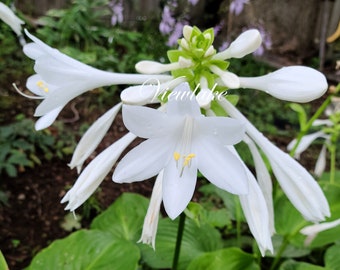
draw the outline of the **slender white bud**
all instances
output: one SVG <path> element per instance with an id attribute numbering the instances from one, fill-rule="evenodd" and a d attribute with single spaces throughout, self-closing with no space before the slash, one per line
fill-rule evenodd
<path id="1" fill-rule="evenodd" d="M 216 59 L 223 60 L 231 58 L 241 58 L 248 54 L 252 53 L 253 52 L 259 48 L 262 42 L 262 39 L 259 31 L 255 29 L 251 29 L 244 32 L 235 39 L 230 45 L 227 49 L 217 54 L 212 58 Z"/>
<path id="2" fill-rule="evenodd" d="M 325 93 L 328 87 L 326 78 L 323 74 L 316 70 L 308 67 L 300 66 L 291 66 L 282 68 L 276 71 L 263 76 L 250 78 L 251 77 L 240 77 L 240 87 L 247 88 L 256 89 L 267 93 L 279 99 L 294 102 L 308 102 L 320 97 Z"/>

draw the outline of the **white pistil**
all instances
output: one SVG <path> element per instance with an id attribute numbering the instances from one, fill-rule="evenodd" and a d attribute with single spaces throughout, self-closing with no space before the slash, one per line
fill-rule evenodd
<path id="1" fill-rule="evenodd" d="M 46 97 L 40 96 L 31 96 L 24 93 L 20 90 L 18 88 L 14 82 L 12 85 L 14 88 L 20 95 L 30 99 L 43 99 Z"/>

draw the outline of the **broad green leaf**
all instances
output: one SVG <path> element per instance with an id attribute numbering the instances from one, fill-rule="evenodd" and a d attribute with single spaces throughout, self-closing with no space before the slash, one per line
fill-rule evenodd
<path id="1" fill-rule="evenodd" d="M 248 254 L 237 248 L 227 248 L 229 249 L 224 249 L 216 251 L 203 254 L 192 261 L 189 265 L 187 269 L 190 270 L 201 270 L 212 269 L 216 270 L 220 269 L 227 270 L 259 270 L 260 268 L 256 263 L 254 258 L 252 255 Z"/>
<path id="2" fill-rule="evenodd" d="M 5 270 L 9 269 L 5 259 L 0 249 L 0 269 Z"/>
<path id="3" fill-rule="evenodd" d="M 223 202 L 227 212 L 231 219 L 236 220 L 238 217 L 240 221 L 245 221 L 245 220 L 238 197 L 237 196 L 230 193 L 215 186 L 211 184 L 201 186 L 200 191 L 207 195 L 217 196 L 222 199 Z"/>
<path id="4" fill-rule="evenodd" d="M 119 197 L 110 207 L 97 217 L 93 221 L 91 225 L 91 229 L 96 229 L 109 232 L 112 234 L 115 239 L 126 239 L 135 242 L 140 238 L 141 231 L 146 213 L 149 201 L 144 197 L 137 194 L 125 193 Z"/>
<path id="5" fill-rule="evenodd" d="M 187 218 L 185 224 L 179 260 L 179 269 L 185 269 L 193 259 L 206 252 L 212 251 L 221 248 L 222 244 L 219 232 L 215 229 L 207 224 L 202 224 L 199 228 L 195 222 Z M 171 268 L 175 247 L 177 232 L 178 220 L 173 221 L 168 218 L 160 220 L 156 240 L 155 251 L 147 245 L 140 245 L 142 253 L 142 257 L 148 266 L 158 269 Z"/>
<path id="6" fill-rule="evenodd" d="M 281 255 L 284 258 L 297 258 L 305 256 L 309 254 L 310 254 L 311 250 L 303 245 L 304 236 L 298 233 L 292 240 L 291 238 L 290 244 L 287 245 L 284 251 Z M 272 238 L 273 245 L 274 249 L 274 253 L 273 257 L 275 257 L 277 252 L 279 251 L 281 246 L 283 243 L 283 236 L 275 234 Z M 269 254 L 268 252 L 268 256 L 271 256 L 270 252 Z"/>
<path id="7" fill-rule="evenodd" d="M 63 239 L 57 240 L 37 254 L 33 259 L 30 265 L 26 270 L 83 270 L 104 270 L 108 269 L 112 270 L 131 269 L 137 269 L 140 256 L 140 254 L 137 246 L 126 240 L 115 240 L 110 233 L 96 230 L 86 231 L 88 230 L 80 230 Z"/>
<path id="8" fill-rule="evenodd" d="M 336 244 L 328 248 L 326 252 L 324 257 L 325 263 L 327 270 L 338 270 L 340 265 L 340 255 L 339 257 L 340 251 L 340 244 Z"/>
<path id="9" fill-rule="evenodd" d="M 320 184 L 330 205 L 331 217 L 327 221 L 327 222 L 335 220 L 340 218 L 340 183 L 338 182 L 333 184 L 328 181 L 321 181 Z M 314 240 L 311 242 L 310 247 L 312 248 L 321 247 L 335 242 L 340 240 L 340 226 L 318 233 Z"/>
<path id="10" fill-rule="evenodd" d="M 304 220 L 301 215 L 289 201 L 285 195 L 281 194 L 274 202 L 275 220 L 275 227 L 277 233 L 283 236 L 298 232 L 302 227 L 308 224 L 308 222 Z"/>
<path id="11" fill-rule="evenodd" d="M 319 266 L 303 262 L 299 262 L 292 260 L 287 260 L 280 266 L 279 270 L 326 270 L 326 268 Z"/>

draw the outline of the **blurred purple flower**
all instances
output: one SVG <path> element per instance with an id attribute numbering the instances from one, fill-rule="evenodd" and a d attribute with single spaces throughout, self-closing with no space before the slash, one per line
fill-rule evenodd
<path id="1" fill-rule="evenodd" d="M 263 26 L 258 26 L 257 28 L 261 35 L 262 39 L 262 43 L 260 47 L 253 53 L 256 56 L 260 56 L 264 54 L 265 50 L 267 50 L 271 49 L 272 43 L 271 38 L 268 32 L 266 32 Z"/>
<path id="2" fill-rule="evenodd" d="M 225 23 L 225 21 L 223 20 L 221 20 L 220 23 L 215 26 L 214 26 L 213 30 L 214 28 L 214 34 L 216 37 L 218 33 L 219 33 L 223 27 Z"/>
<path id="3" fill-rule="evenodd" d="M 221 46 L 220 46 L 218 50 L 220 51 L 224 51 L 225 50 L 229 47 L 230 43 L 231 42 L 226 41 L 224 42 L 223 42 Z"/>
<path id="4" fill-rule="evenodd" d="M 194 6 L 198 3 L 199 0 L 188 0 L 189 3 Z"/>
<path id="5" fill-rule="evenodd" d="M 230 5 L 229 10 L 229 12 L 234 14 L 238 16 L 243 10 L 244 6 L 244 4 L 246 4 L 250 1 L 248 0 L 233 0 Z"/>
<path id="6" fill-rule="evenodd" d="M 169 6 L 165 6 L 163 10 L 162 17 L 162 21 L 160 22 L 159 29 L 162 34 L 169 34 L 174 29 L 176 22 L 175 18 L 172 17 L 171 11 Z"/>
<path id="7" fill-rule="evenodd" d="M 113 14 L 112 13 L 111 21 L 111 25 L 115 25 L 123 22 L 123 5 L 122 0 L 112 0 L 109 4 L 109 5 L 111 9 Z"/>

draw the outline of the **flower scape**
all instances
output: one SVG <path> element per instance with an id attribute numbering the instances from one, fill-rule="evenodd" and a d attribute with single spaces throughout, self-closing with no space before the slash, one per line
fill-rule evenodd
<path id="1" fill-rule="evenodd" d="M 90 197 L 107 175 L 125 150 L 136 137 L 146 139 L 121 158 L 111 178 L 116 183 L 129 183 L 156 178 L 140 241 L 155 246 L 159 213 L 162 202 L 167 215 L 174 220 L 185 210 L 193 195 L 199 173 L 217 187 L 238 196 L 245 217 L 263 257 L 267 251 L 273 253 L 272 237 L 275 231 L 271 176 L 263 158 L 265 156 L 277 181 L 290 201 L 307 221 L 320 222 L 330 215 L 328 203 L 320 187 L 311 174 L 294 159 L 269 141 L 238 109 L 228 94 L 229 89 L 254 89 L 262 91 L 278 99 L 293 102 L 308 102 L 322 96 L 327 89 L 327 81 L 323 74 L 309 67 L 299 66 L 285 67 L 261 77 L 240 77 L 228 70 L 230 58 L 241 58 L 257 50 L 261 45 L 262 39 L 259 31 L 255 29 L 245 31 L 232 42 L 227 49 L 217 52 L 213 46 L 214 36 L 213 28 L 202 32 L 198 28 L 185 25 L 183 29 L 183 38 L 178 40 L 178 49 L 168 51 L 169 64 L 144 60 L 136 64 L 137 75 L 103 71 L 84 64 L 50 47 L 26 31 L 26 35 L 32 42 L 24 45 L 24 53 L 35 62 L 34 69 L 36 73 L 28 78 L 26 86 L 35 96 L 21 93 L 27 97 L 43 100 L 35 110 L 35 116 L 40 117 L 35 126 L 37 130 L 49 127 L 67 103 L 79 95 L 99 87 L 114 85 L 128 85 L 121 93 L 121 102 L 113 107 L 92 124 L 78 143 L 69 166 L 77 169 L 80 175 L 73 186 L 62 199 L 62 203 L 67 203 L 65 210 L 74 211 Z M 99 154 L 82 170 L 83 165 L 102 140 L 120 110 L 122 110 L 123 122 L 129 132 Z M 254 162 L 256 174 L 252 173 L 233 146 L 242 141 L 248 146 Z"/>

